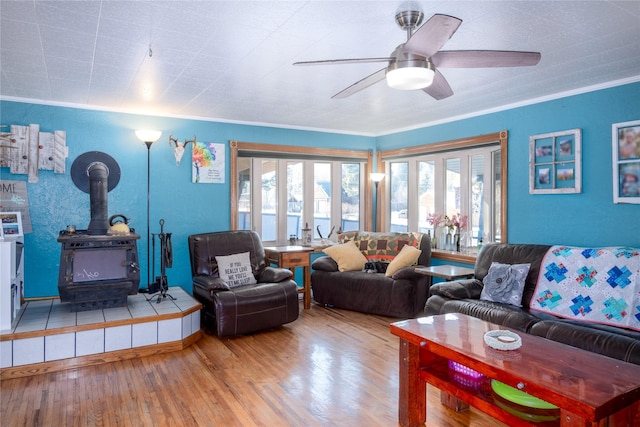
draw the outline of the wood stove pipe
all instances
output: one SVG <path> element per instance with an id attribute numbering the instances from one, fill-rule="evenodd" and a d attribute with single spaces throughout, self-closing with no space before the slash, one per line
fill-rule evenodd
<path id="1" fill-rule="evenodd" d="M 89 194 L 90 198 L 90 211 L 91 219 L 87 230 L 87 234 L 92 235 L 106 235 L 109 229 L 108 212 L 108 192 L 114 189 L 118 184 L 120 177 L 120 169 L 115 159 L 103 152 L 94 151 L 84 153 L 77 157 L 71 167 L 71 177 L 74 184 L 82 191 Z"/>
<path id="2" fill-rule="evenodd" d="M 103 162 L 92 162 L 87 169 L 87 174 L 89 177 L 89 183 L 90 209 L 91 219 L 87 230 L 89 235 L 103 235 L 107 233 L 109 227 L 108 216 L 108 185 L 109 169 Z"/>

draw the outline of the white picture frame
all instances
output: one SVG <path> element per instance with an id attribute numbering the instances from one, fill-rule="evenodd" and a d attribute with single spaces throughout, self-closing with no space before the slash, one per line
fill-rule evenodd
<path id="1" fill-rule="evenodd" d="M 640 120 L 617 123 L 612 125 L 612 149 L 613 195 L 613 202 L 617 204 L 625 203 L 634 204 L 640 204 Z"/>
<path id="2" fill-rule="evenodd" d="M 581 193 L 581 129 L 570 130 L 530 136 L 529 159 L 530 164 L 529 175 L 529 194 L 556 194 Z"/>
<path id="3" fill-rule="evenodd" d="M 16 238 L 24 236 L 23 231 L 21 216 L 21 212 L 0 212 L 0 239 L 11 238 Z"/>

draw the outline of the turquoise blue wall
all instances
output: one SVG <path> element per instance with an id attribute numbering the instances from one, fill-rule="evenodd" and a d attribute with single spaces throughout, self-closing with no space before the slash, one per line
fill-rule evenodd
<path id="1" fill-rule="evenodd" d="M 612 153 L 612 124 L 640 119 L 640 83 L 634 83 L 495 113 L 425 128 L 378 137 L 376 146 L 381 150 L 423 144 L 507 130 L 509 134 L 508 159 L 508 243 L 530 243 L 603 246 L 612 245 L 626 245 L 640 247 L 640 205 L 613 204 Z M 578 194 L 529 195 L 528 169 L 530 135 L 582 128 L 582 192 Z"/>
<path id="2" fill-rule="evenodd" d="M 116 159 L 121 169 L 121 182 L 109 195 L 109 215 L 120 213 L 131 218 L 132 224 L 142 236 L 139 245 L 143 282 L 146 281 L 146 177 L 147 148 L 134 135 L 135 129 L 157 129 L 163 131 L 163 137 L 151 147 L 151 232 L 159 232 L 158 219 L 165 218 L 165 231 L 173 233 L 174 265 L 167 271 L 169 284 L 192 291 L 186 236 L 199 232 L 229 229 L 229 168 L 228 151 L 226 184 L 191 184 L 190 149 L 178 168 L 167 142 L 170 133 L 182 140 L 197 135 L 200 141 L 226 143 L 232 140 L 313 147 L 377 149 L 382 150 L 442 141 L 505 130 L 509 131 L 508 209 L 508 241 L 515 243 L 538 243 L 605 246 L 622 244 L 640 247 L 640 205 L 614 205 L 612 201 L 611 124 L 640 119 L 640 82 L 444 124 L 375 138 L 369 137 L 98 111 L 4 101 L 0 101 L 0 124 L 39 124 L 42 131 L 66 130 L 69 150 L 66 175 L 41 170 L 39 184 L 27 184 L 34 232 L 26 236 L 26 297 L 57 295 L 57 279 L 60 247 L 56 240 L 59 231 L 71 223 L 86 229 L 90 219 L 89 196 L 74 186 L 69 175 L 71 164 L 79 155 L 88 151 L 103 151 Z M 583 134 L 583 193 L 567 195 L 528 195 L 528 139 L 530 135 L 567 130 L 581 127 Z M 27 180 L 25 175 L 11 175 L 7 168 L 1 168 L 2 179 Z"/>
<path id="3" fill-rule="evenodd" d="M 141 268 L 141 286 L 146 286 L 147 270 L 146 209 L 147 195 L 147 148 L 134 134 L 135 129 L 154 129 L 163 131 L 162 138 L 151 146 L 151 186 L 150 221 L 152 233 L 159 233 L 159 219 L 165 219 L 165 232 L 171 232 L 174 255 L 173 267 L 167 270 L 169 286 L 180 286 L 191 293 L 191 276 L 187 243 L 187 235 L 201 232 L 227 230 L 230 224 L 229 202 L 230 198 L 228 145 L 230 140 L 326 148 L 373 149 L 376 139 L 369 137 L 192 120 L 149 116 L 0 101 L 0 123 L 18 125 L 39 124 L 42 131 L 66 130 L 69 152 L 65 174 L 55 174 L 50 171 L 39 171 L 39 183 L 27 184 L 33 232 L 25 236 L 25 297 L 58 296 L 57 281 L 61 245 L 56 241 L 59 231 L 73 223 L 80 229 L 86 229 L 90 220 L 89 195 L 76 188 L 69 175 L 73 161 L 81 154 L 90 151 L 106 152 L 117 161 L 122 172 L 119 185 L 108 194 L 108 215 L 120 213 L 131 219 L 131 224 L 141 236 L 138 245 Z M 168 142 L 169 133 L 181 140 L 193 138 L 195 133 L 200 141 L 223 143 L 226 145 L 227 173 L 225 184 L 191 184 L 190 147 L 178 168 Z M 11 175 L 8 168 L 0 168 L 2 179 L 27 181 L 26 175 Z"/>

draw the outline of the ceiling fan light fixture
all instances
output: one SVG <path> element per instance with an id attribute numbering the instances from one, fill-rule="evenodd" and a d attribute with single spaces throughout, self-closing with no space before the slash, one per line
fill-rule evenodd
<path id="1" fill-rule="evenodd" d="M 433 81 L 435 73 L 434 69 L 428 61 L 421 61 L 416 63 L 405 64 L 400 63 L 391 63 L 387 69 L 386 78 L 388 86 L 395 89 L 404 90 L 413 90 L 422 89 L 431 85 Z"/>

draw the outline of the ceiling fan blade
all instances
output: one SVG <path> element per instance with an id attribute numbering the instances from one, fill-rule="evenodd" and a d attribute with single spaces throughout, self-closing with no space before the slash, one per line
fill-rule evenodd
<path id="1" fill-rule="evenodd" d="M 435 14 L 412 35 L 404 45 L 404 51 L 409 53 L 416 54 L 429 58 L 437 52 L 451 37 L 456 31 L 462 22 L 462 20 L 451 16 L 439 14 Z"/>
<path id="2" fill-rule="evenodd" d="M 437 100 L 443 99 L 453 95 L 453 91 L 444 76 L 436 69 L 433 81 L 431 85 L 423 89 L 424 93 L 425 92 Z"/>
<path id="3" fill-rule="evenodd" d="M 293 63 L 294 66 L 321 65 L 341 64 L 360 63 L 388 62 L 394 59 L 393 57 L 383 57 L 379 58 L 366 58 L 344 59 L 323 60 L 307 61 L 302 61 Z"/>
<path id="4" fill-rule="evenodd" d="M 505 67 L 530 66 L 536 65 L 541 60 L 541 54 L 537 52 L 511 51 L 485 50 L 462 50 L 458 51 L 440 51 L 433 55 L 431 59 L 435 67 L 461 68 L 482 68 Z"/>
<path id="5" fill-rule="evenodd" d="M 331 97 L 333 98 L 343 98 L 347 97 L 368 87 L 384 79 L 386 74 L 386 67 L 366 77 L 355 83 L 338 93 Z"/>

